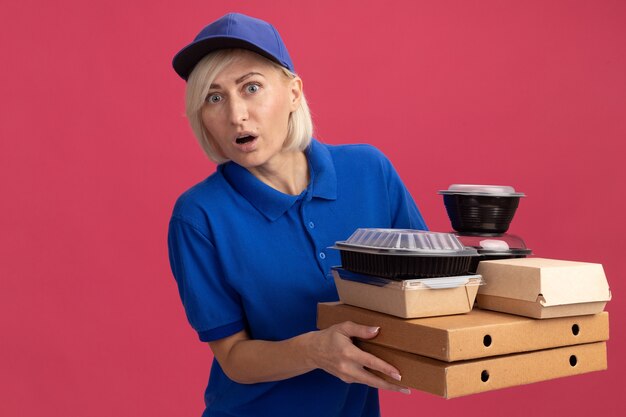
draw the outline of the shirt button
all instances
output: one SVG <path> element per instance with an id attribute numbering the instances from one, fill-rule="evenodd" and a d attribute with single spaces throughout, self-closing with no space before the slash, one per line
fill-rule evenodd
<path id="1" fill-rule="evenodd" d="M 319 256 L 321 259 L 325 259 L 326 256 L 324 252 L 321 252 L 320 251 Z"/>
<path id="2" fill-rule="evenodd" d="M 316 225 L 312 222 L 309 222 L 308 224 L 309 228 L 313 229 L 315 226 Z"/>

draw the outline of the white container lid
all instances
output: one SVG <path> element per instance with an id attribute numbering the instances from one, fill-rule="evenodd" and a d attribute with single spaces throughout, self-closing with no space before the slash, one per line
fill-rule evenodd
<path id="1" fill-rule="evenodd" d="M 338 272 L 340 278 L 344 280 L 357 282 L 391 289 L 404 290 L 446 289 L 449 288 L 456 288 L 462 286 L 471 286 L 482 285 L 484 282 L 481 275 L 468 275 L 447 277 L 412 279 L 398 281 L 370 275 L 360 274 L 345 270 L 341 268 L 332 268 Z"/>
<path id="2" fill-rule="evenodd" d="M 453 194 L 468 195 L 491 196 L 498 197 L 523 197 L 526 195 L 520 192 L 516 192 L 512 186 L 494 185 L 463 184 L 451 184 L 447 190 L 442 190 L 438 191 L 438 194 L 447 195 L 455 195 Z"/>

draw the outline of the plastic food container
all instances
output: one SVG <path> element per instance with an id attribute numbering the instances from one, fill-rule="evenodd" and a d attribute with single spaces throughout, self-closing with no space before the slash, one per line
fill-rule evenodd
<path id="1" fill-rule="evenodd" d="M 463 246 L 454 234 L 402 229 L 375 229 L 361 228 L 356 230 L 348 240 L 337 242 L 333 248 L 340 250 L 343 269 L 355 272 L 393 279 L 439 277 L 462 275 L 466 274 L 469 269 L 471 258 L 479 255 L 476 249 Z"/>
<path id="2" fill-rule="evenodd" d="M 460 242 L 466 246 L 475 248 L 480 256 L 472 259 L 470 264 L 469 271 L 475 273 L 480 261 L 520 258 L 524 258 L 532 255 L 532 250 L 527 248 L 523 240 L 519 236 L 508 234 L 504 234 L 496 237 L 462 235 L 456 235 Z"/>
<path id="3" fill-rule="evenodd" d="M 478 275 L 417 279 L 398 281 L 354 273 L 341 268 L 333 268 L 332 271 L 340 299 L 344 303 L 404 318 L 415 318 L 467 313 L 472 309 L 479 285 L 483 283 L 482 277 Z"/>
<path id="4" fill-rule="evenodd" d="M 466 234 L 487 234 L 496 235 L 505 233 L 508 229 L 519 203 L 520 197 L 524 197 L 525 193 L 517 192 L 510 186 L 461 184 L 453 184 L 446 190 L 437 191 L 443 196 L 446 209 L 454 230 Z"/>

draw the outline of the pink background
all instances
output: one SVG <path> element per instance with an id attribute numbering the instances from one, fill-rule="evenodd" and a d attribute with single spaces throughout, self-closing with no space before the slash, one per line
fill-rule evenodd
<path id="1" fill-rule="evenodd" d="M 521 236 L 538 256 L 603 263 L 613 292 L 608 371 L 502 390 L 448 401 L 416 391 L 411 396 L 382 392 L 383 416 L 470 415 L 546 416 L 623 415 L 626 369 L 624 232 L 624 140 L 626 136 L 626 1 L 367 1 L 317 2 L 271 1 L 25 1 L 0 4 L 0 119 L 0 227 L 0 416 L 200 416 L 211 356 L 208 346 L 199 342 L 186 321 L 166 256 L 166 226 L 176 195 L 214 171 L 196 143 L 183 115 L 184 84 L 170 68 L 171 57 L 206 23 L 231 10 L 244 12 L 274 22 L 288 45 L 313 110 L 318 138 L 329 143 L 366 142 L 377 146 L 392 159 L 433 230 L 451 230 L 438 190 L 455 183 L 509 184 L 526 193 L 510 231 Z"/>

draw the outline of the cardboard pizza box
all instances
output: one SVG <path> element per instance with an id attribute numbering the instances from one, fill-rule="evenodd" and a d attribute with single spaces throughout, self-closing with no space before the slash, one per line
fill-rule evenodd
<path id="1" fill-rule="evenodd" d="M 608 312 L 591 315 L 540 320 L 514 315 L 484 310 L 475 309 L 466 314 L 414 319 L 404 319 L 357 307 L 335 302 L 335 303 L 318 303 L 317 327 L 321 329 L 346 321 L 371 326 L 381 326 L 377 336 L 369 342 L 403 351 L 437 359 L 443 361 L 454 361 L 545 349 L 569 345 L 574 345 L 609 340 L 609 319 Z"/>
<path id="2" fill-rule="evenodd" d="M 531 352 L 455 362 L 444 362 L 362 341 L 356 341 L 357 346 L 389 363 L 398 369 L 402 378 L 401 385 L 427 392 L 446 398 L 452 398 L 510 387 L 607 369 L 606 343 L 602 342 L 549 349 Z M 392 383 L 398 384 L 398 382 L 385 375 L 371 371 Z"/>

